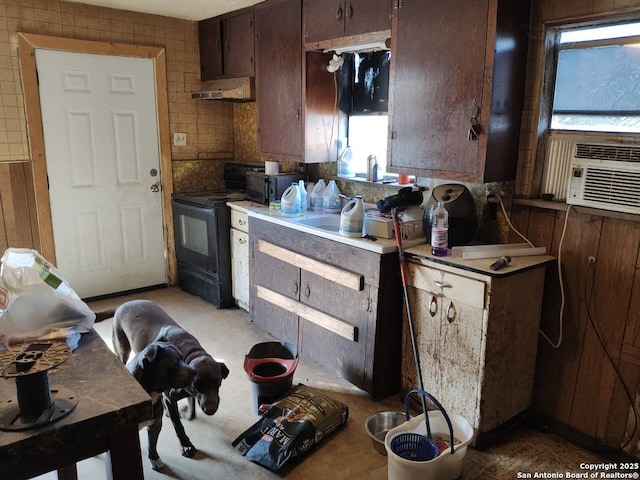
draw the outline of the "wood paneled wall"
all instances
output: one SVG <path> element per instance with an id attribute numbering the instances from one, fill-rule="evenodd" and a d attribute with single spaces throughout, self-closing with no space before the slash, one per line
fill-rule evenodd
<path id="1" fill-rule="evenodd" d="M 546 246 L 549 252 L 557 257 L 562 275 L 565 298 L 562 320 L 560 314 L 562 296 L 557 268 L 548 268 L 540 329 L 555 343 L 558 339 L 562 321 L 562 343 L 555 349 L 540 335 L 534 392 L 534 409 L 551 419 L 604 444 L 618 448 L 630 438 L 634 425 L 630 401 L 598 337 L 597 331 L 635 401 L 639 393 L 640 369 L 640 277 L 639 269 L 640 223 L 624 215 L 602 216 L 593 214 L 587 209 L 551 210 L 515 204 L 512 209 L 512 223 L 537 246 Z M 640 434 L 636 433 L 627 450 L 637 456 Z M 509 241 L 523 241 L 515 233 Z"/>
<path id="2" fill-rule="evenodd" d="M 29 202 L 30 195 L 33 183 L 31 179 L 31 164 L 27 162 L 18 162 L 16 163 L 0 163 L 0 255 L 9 247 L 34 248 L 38 240 L 35 218 L 34 220 L 33 202 Z"/>

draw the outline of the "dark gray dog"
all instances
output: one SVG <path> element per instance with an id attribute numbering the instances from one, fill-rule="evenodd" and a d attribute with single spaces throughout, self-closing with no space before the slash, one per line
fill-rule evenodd
<path id="1" fill-rule="evenodd" d="M 172 343 L 155 341 L 151 343 L 139 352 L 127 363 L 126 367 L 152 399 L 152 419 L 141 426 L 147 426 L 147 430 L 149 442 L 148 451 L 148 459 L 153 470 L 160 470 L 164 465 L 157 452 L 156 446 L 161 429 L 163 408 L 162 397 L 163 392 L 173 388 L 184 388 L 189 386 L 193 381 L 196 375 L 196 370 L 185 363 L 179 350 Z"/>
<path id="2" fill-rule="evenodd" d="M 195 416 L 194 398 L 206 415 L 213 415 L 219 407 L 219 390 L 222 380 L 228 377 L 229 371 L 225 364 L 215 361 L 202 347 L 195 337 L 181 327 L 163 310 L 155 303 L 145 300 L 133 300 L 123 304 L 115 310 L 113 325 L 113 346 L 120 360 L 125 362 L 131 351 L 138 352 L 154 341 L 165 341 L 174 344 L 182 354 L 185 362 L 196 370 L 196 378 L 187 388 L 173 388 L 163 393 L 165 406 L 181 444 L 182 455 L 186 457 L 194 457 L 196 450 L 184 430 L 178 409 L 178 399 L 187 398 L 189 402 L 189 412 L 187 418 L 191 419 Z"/>

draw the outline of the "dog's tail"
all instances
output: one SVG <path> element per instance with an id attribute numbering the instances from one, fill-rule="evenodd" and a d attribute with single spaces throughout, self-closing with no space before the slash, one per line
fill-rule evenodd
<path id="1" fill-rule="evenodd" d="M 95 322 L 100 322 L 107 319 L 111 318 L 115 315 L 116 308 L 110 308 L 112 309 L 108 309 L 97 312 L 95 312 L 96 318 L 95 317 Z"/>

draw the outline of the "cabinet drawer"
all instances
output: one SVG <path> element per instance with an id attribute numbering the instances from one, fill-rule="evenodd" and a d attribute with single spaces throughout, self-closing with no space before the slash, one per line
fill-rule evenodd
<path id="1" fill-rule="evenodd" d="M 248 233 L 248 215 L 247 213 L 232 209 L 231 212 L 231 228 L 234 228 L 243 232 Z"/>
<path id="2" fill-rule="evenodd" d="M 442 271 L 438 269 L 412 263 L 408 263 L 408 276 L 407 281 L 409 285 L 421 290 L 427 291 L 436 295 L 443 295 L 450 299 L 459 301 L 475 307 L 481 308 L 485 308 L 485 294 L 486 284 L 482 281 Z"/>

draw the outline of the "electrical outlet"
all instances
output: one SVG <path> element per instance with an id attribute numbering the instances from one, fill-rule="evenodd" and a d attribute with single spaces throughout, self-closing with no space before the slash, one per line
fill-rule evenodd
<path id="1" fill-rule="evenodd" d="M 174 133 L 173 136 L 173 145 L 176 146 L 186 146 L 186 137 L 187 137 L 186 133 Z"/>
<path id="2" fill-rule="evenodd" d="M 486 196 L 488 203 L 499 203 L 498 195 L 502 196 L 503 192 L 500 184 L 498 182 L 493 184 L 486 184 Z"/>

